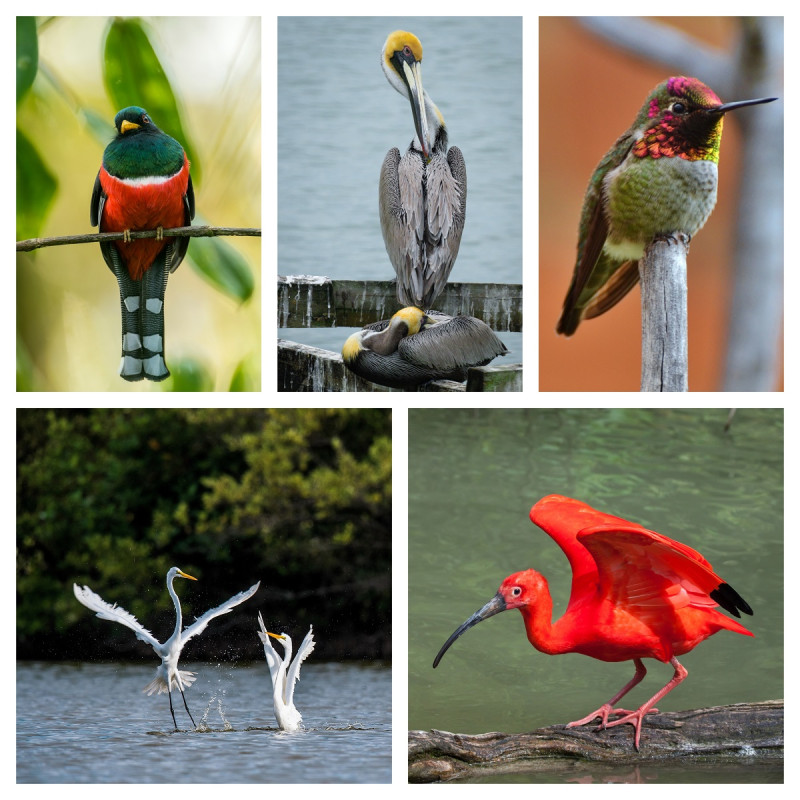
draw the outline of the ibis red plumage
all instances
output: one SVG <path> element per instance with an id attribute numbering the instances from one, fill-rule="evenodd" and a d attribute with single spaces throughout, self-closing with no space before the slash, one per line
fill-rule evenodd
<path id="1" fill-rule="evenodd" d="M 635 523 L 596 510 L 582 502 L 558 495 L 550 495 L 537 502 L 530 511 L 531 521 L 548 533 L 563 550 L 572 568 L 572 588 L 565 615 L 552 623 L 552 601 L 546 577 L 531 569 L 513 574 L 504 580 L 494 598 L 462 624 L 443 645 L 433 664 L 435 668 L 448 648 L 462 634 L 477 623 L 503 611 L 515 608 L 521 610 L 529 642 L 539 651 L 553 655 L 575 651 L 606 662 L 633 660 L 636 671 L 632 679 L 612 698 L 587 716 L 568 724 L 568 728 L 586 724 L 599 717 L 601 729 L 629 723 L 635 727 L 635 748 L 639 749 L 642 721 L 648 713 L 656 713 L 655 704 L 687 677 L 688 672 L 676 659 L 721 629 L 749 636 L 754 635 L 739 623 L 716 610 L 718 606 L 735 616 L 754 613 L 741 596 L 715 573 L 707 560 L 698 551 Z M 634 712 L 613 706 L 645 677 L 644 657 L 671 664 L 675 674 L 667 684 Z"/>

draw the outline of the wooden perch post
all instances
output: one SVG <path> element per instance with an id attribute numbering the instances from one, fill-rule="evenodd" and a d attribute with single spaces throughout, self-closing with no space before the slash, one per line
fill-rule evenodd
<path id="1" fill-rule="evenodd" d="M 489 733 L 477 735 L 454 734 L 442 731 L 409 731 L 409 782 L 435 782 L 484 776 L 500 772 L 564 771 L 574 775 L 575 762 L 582 760 L 605 764 L 637 764 L 697 761 L 764 763 L 780 764 L 783 758 L 784 708 L 782 701 L 769 701 L 649 715 L 642 729 L 641 749 L 638 753 L 633 746 L 633 729 L 628 724 L 598 732 L 596 724 L 569 729 L 563 724 L 520 734 Z"/>
<path id="2" fill-rule="evenodd" d="M 676 233 L 668 237 L 657 237 L 648 247 L 639 263 L 642 311 L 642 359 L 641 392 L 688 392 L 688 343 L 686 262 L 689 238 L 686 234 Z"/>

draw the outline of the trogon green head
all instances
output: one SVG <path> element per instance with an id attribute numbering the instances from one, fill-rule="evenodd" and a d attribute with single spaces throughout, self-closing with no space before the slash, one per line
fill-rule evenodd
<path id="1" fill-rule="evenodd" d="M 180 143 L 162 131 L 154 124 L 146 111 L 139 106 L 130 106 L 118 112 L 115 118 L 115 126 L 118 134 L 107 147 L 103 159 L 103 165 L 111 175 L 121 178 L 131 178 L 157 176 L 171 176 L 182 169 L 184 162 L 184 151 Z"/>

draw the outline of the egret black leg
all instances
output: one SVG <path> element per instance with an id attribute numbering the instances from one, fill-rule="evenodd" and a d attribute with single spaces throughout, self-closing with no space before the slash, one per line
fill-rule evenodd
<path id="1" fill-rule="evenodd" d="M 171 691 L 168 691 L 169 702 L 171 714 L 173 719 L 174 727 L 175 725 L 175 730 L 178 731 L 178 727 L 176 722 L 172 703 L 171 698 Z"/>
<path id="2" fill-rule="evenodd" d="M 179 686 L 179 690 L 181 693 L 186 710 L 189 715 L 195 729 L 197 728 L 196 724 L 188 708 L 183 691 L 182 691 Z"/>

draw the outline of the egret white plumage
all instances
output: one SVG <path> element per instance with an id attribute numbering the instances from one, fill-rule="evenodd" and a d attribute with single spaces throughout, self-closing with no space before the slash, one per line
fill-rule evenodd
<path id="1" fill-rule="evenodd" d="M 288 634 L 275 634 L 267 631 L 260 612 L 258 617 L 261 630 L 257 633 L 263 644 L 273 686 L 273 703 L 275 716 L 280 728 L 287 731 L 298 731 L 302 721 L 301 715 L 294 705 L 293 700 L 294 686 L 299 679 L 300 665 L 314 649 L 313 626 L 310 626 L 309 631 L 300 646 L 292 663 L 292 641 Z M 269 641 L 269 637 L 273 637 L 284 646 L 284 655 L 282 659 Z"/>
<path id="2" fill-rule="evenodd" d="M 397 275 L 397 299 L 401 304 L 429 309 L 445 287 L 459 249 L 465 218 L 467 186 L 464 159 L 459 147 L 448 148 L 448 135 L 443 116 L 423 87 L 421 77 L 422 45 L 415 35 L 406 31 L 394 31 L 386 40 L 381 55 L 381 65 L 389 83 L 410 101 L 416 135 L 402 158 L 398 148 L 390 149 L 382 165 L 379 184 L 379 208 L 382 232 L 387 252 Z"/>
<path id="3" fill-rule="evenodd" d="M 184 687 L 188 688 L 196 679 L 195 673 L 178 669 L 178 660 L 184 644 L 192 637 L 201 633 L 213 618 L 229 612 L 237 605 L 251 597 L 259 589 L 260 582 L 231 598 L 219 606 L 206 612 L 182 631 L 182 615 L 180 601 L 173 587 L 173 579 L 177 577 L 193 580 L 197 579 L 173 566 L 166 575 L 167 588 L 176 609 L 176 623 L 173 635 L 162 644 L 125 609 L 108 603 L 86 586 L 72 585 L 76 599 L 95 613 L 99 618 L 117 622 L 133 630 L 137 638 L 149 644 L 162 660 L 155 677 L 143 690 L 147 695 L 167 693 L 174 725 L 178 731 L 171 699 L 171 692 L 176 686 L 181 693 L 187 713 L 196 727 L 183 692 Z"/>

